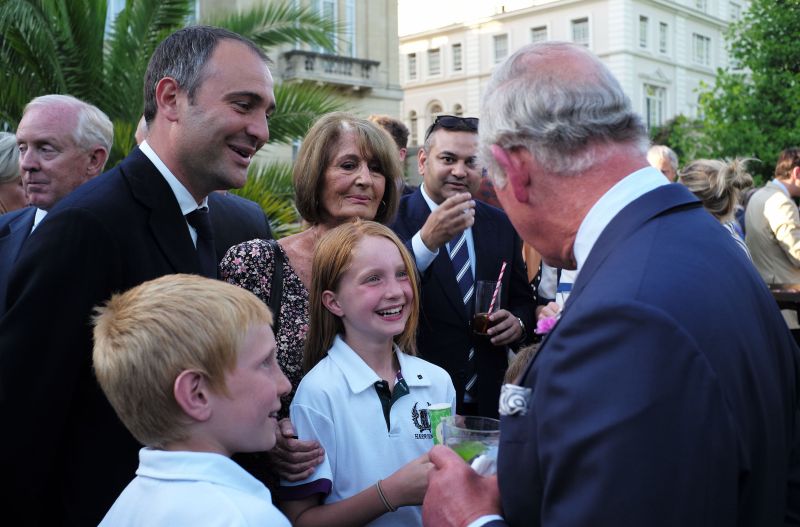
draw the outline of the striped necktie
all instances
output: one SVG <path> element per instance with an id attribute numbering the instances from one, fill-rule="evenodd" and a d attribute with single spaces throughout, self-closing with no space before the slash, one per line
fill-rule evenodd
<path id="1" fill-rule="evenodd" d="M 458 284 L 466 310 L 468 317 L 472 317 L 473 307 L 472 299 L 474 294 L 474 276 L 471 268 L 466 240 L 466 231 L 464 231 L 448 243 L 448 250 L 452 264 L 454 268 L 456 280 Z M 472 398 L 471 393 L 477 379 L 474 346 L 468 350 L 467 379 L 465 387 L 468 397 Z"/>

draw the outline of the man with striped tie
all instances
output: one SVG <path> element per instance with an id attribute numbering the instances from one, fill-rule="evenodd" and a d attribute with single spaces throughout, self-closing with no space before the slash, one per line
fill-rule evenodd
<path id="1" fill-rule="evenodd" d="M 457 392 L 457 412 L 463 415 L 497 416 L 499 392 L 508 359 L 507 350 L 509 346 L 515 347 L 527 340 L 526 326 L 533 324 L 534 301 L 521 255 L 521 241 L 505 214 L 500 210 L 472 199 L 480 184 L 481 170 L 477 162 L 478 118 L 441 115 L 428 129 L 423 146 L 418 152 L 418 167 L 424 183 L 414 193 L 404 196 L 393 228 L 413 253 L 421 276 L 421 315 L 417 343 L 419 352 L 422 357 L 446 369 L 451 376 Z M 477 280 L 496 280 L 504 261 L 508 265 L 503 275 L 499 310 L 492 316 L 491 345 L 472 338 L 470 324 L 474 309 L 475 284 Z"/>

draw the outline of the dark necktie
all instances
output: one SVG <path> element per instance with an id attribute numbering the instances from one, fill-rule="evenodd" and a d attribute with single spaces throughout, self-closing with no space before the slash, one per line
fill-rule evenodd
<path id="1" fill-rule="evenodd" d="M 473 305 L 472 299 L 474 294 L 474 278 L 470 263 L 466 239 L 466 231 L 464 231 L 447 244 L 450 257 L 454 269 L 455 275 L 466 311 L 468 317 L 472 317 Z M 477 379 L 475 355 L 474 347 L 471 347 L 468 352 L 467 379 L 465 387 L 466 391 L 470 396 Z"/>
<path id="2" fill-rule="evenodd" d="M 198 208 L 185 216 L 186 220 L 195 230 L 197 234 L 197 240 L 196 247 L 202 274 L 207 277 L 212 278 L 217 278 L 217 268 L 216 257 L 214 247 L 213 232 L 210 220 L 210 214 L 208 208 Z"/>

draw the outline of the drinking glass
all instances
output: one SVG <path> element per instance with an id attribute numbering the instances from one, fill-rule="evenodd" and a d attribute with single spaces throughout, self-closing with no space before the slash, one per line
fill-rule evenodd
<path id="1" fill-rule="evenodd" d="M 442 432 L 444 444 L 452 449 L 478 473 L 485 476 L 495 474 L 500 434 L 500 420 L 484 417 L 454 415 L 442 419 Z"/>
<path id="2" fill-rule="evenodd" d="M 489 315 L 500 309 L 500 300 L 502 292 L 502 283 L 498 289 L 496 281 L 478 280 L 475 285 L 475 296 L 474 294 L 475 306 L 472 324 L 472 331 L 478 336 L 488 338 L 487 330 L 495 324 L 489 320 Z M 494 297 L 496 287 L 497 289 L 496 299 L 492 305 L 492 298 Z"/>

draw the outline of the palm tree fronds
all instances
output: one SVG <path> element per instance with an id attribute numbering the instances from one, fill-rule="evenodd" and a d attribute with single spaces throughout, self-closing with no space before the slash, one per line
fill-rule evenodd
<path id="1" fill-rule="evenodd" d="M 276 110 L 269 122 L 271 143 L 288 143 L 295 139 L 303 137 L 318 117 L 327 113 L 344 109 L 345 103 L 343 99 L 338 98 L 333 90 L 327 87 L 308 82 L 293 83 L 276 85 L 274 89 L 276 101 Z"/>
<path id="2" fill-rule="evenodd" d="M 245 186 L 232 192 L 259 204 L 269 219 L 271 228 L 276 239 L 299 232 L 301 228 L 301 220 L 293 203 L 292 167 L 288 164 L 282 163 L 269 163 L 264 165 L 252 164 Z"/>

